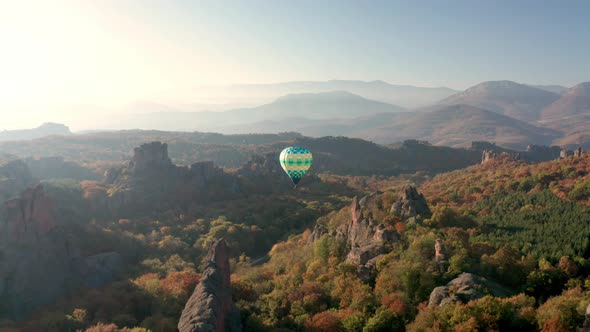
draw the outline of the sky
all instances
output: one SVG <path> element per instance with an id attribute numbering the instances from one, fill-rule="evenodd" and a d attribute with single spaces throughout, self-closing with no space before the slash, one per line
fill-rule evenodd
<path id="1" fill-rule="evenodd" d="M 91 116 L 109 109 L 139 100 L 149 100 L 163 92 L 174 95 L 174 91 L 196 89 L 203 85 L 220 85 L 332 79 L 383 80 L 390 83 L 463 89 L 483 81 L 506 79 L 524 83 L 571 85 L 590 80 L 590 26 L 587 15 L 590 11 L 590 2 L 586 1 L 416 1 L 312 1 L 260 0 L 226 1 L 80 0 L 16 1 L 0 0 L 0 130 L 34 126 L 46 121 L 58 121 L 73 116 Z"/>

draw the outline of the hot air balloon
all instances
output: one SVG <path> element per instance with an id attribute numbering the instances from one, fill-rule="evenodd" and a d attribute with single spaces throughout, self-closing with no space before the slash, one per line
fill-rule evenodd
<path id="1" fill-rule="evenodd" d="M 298 146 L 291 147 L 287 147 L 281 152 L 279 157 L 281 166 L 294 183 L 296 188 L 300 180 L 307 172 L 311 166 L 313 159 L 311 152 L 306 148 Z"/>

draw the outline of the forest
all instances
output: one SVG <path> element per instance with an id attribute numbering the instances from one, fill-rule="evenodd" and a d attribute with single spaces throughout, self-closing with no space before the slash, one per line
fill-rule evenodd
<path id="1" fill-rule="evenodd" d="M 590 302 L 590 188 L 590 155 L 534 164 L 505 157 L 442 174 L 418 172 L 412 174 L 368 176 L 313 172 L 299 190 L 272 188 L 278 174 L 262 169 L 263 159 L 218 174 L 220 184 L 235 178 L 247 194 L 227 194 L 216 182 L 207 184 L 202 190 L 217 192 L 218 199 L 182 208 L 161 204 L 167 209 L 135 210 L 140 205 L 128 203 L 110 213 L 91 213 L 88 204 L 95 204 L 99 192 L 115 197 L 136 187 L 157 190 L 159 181 L 168 181 L 172 189 L 152 194 L 163 200 L 176 198 L 163 196 L 182 188 L 169 179 L 152 179 L 130 168 L 123 169 L 125 176 L 113 184 L 92 180 L 43 180 L 44 191 L 56 201 L 65 232 L 75 235 L 80 251 L 86 256 L 113 251 L 122 254 L 126 268 L 118 279 L 99 288 L 82 288 L 32 313 L 26 320 L 0 320 L 0 331 L 175 331 L 184 306 L 202 277 L 207 252 L 216 239 L 224 238 L 230 249 L 232 299 L 239 310 L 244 331 L 460 331 L 503 330 L 573 331 L 584 326 L 586 308 Z M 356 217 L 370 235 L 379 230 L 389 235 L 383 242 L 349 233 Z M 379 250 L 359 263 L 352 252 L 368 244 Z M 261 175 L 254 183 L 247 174 Z M 468 285 L 451 286 L 468 278 Z M 419 209 L 418 201 L 428 205 Z"/>

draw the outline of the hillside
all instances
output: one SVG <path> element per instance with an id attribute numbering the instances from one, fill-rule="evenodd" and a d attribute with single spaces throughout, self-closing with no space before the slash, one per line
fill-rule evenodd
<path id="1" fill-rule="evenodd" d="M 353 200 L 350 206 L 319 219 L 314 229 L 274 246 L 268 263 L 258 267 L 240 266 L 235 274 L 235 287 L 246 328 L 268 331 L 278 328 L 291 330 L 338 329 L 353 331 L 359 327 L 372 331 L 398 330 L 413 331 L 438 330 L 444 331 L 469 330 L 508 330 L 547 331 L 555 319 L 561 322 L 557 331 L 573 330 L 584 325 L 587 288 L 578 284 L 587 274 L 590 228 L 588 214 L 590 157 L 587 153 L 583 157 L 532 164 L 499 158 L 484 164 L 440 175 L 422 185 L 419 192 L 411 186 L 404 187 L 399 194 L 395 192 L 377 193 Z M 268 310 L 278 303 L 282 306 L 280 311 Z"/>
<path id="2" fill-rule="evenodd" d="M 550 307 L 557 301 L 567 300 L 580 309 L 587 307 L 581 284 L 587 274 L 590 231 L 589 206 L 590 154 L 536 164 L 519 161 L 500 153 L 480 166 L 481 151 L 435 147 L 418 141 L 409 141 L 394 147 L 385 147 L 358 139 L 297 137 L 294 141 L 316 151 L 315 166 L 296 191 L 274 161 L 275 153 L 255 157 L 237 169 L 223 170 L 208 162 L 177 167 L 167 155 L 167 145 L 156 142 L 135 148 L 129 161 L 108 171 L 104 181 L 46 182 L 44 193 L 39 188 L 4 207 L 8 213 L 0 214 L 0 223 L 17 230 L 30 220 L 19 217 L 18 205 L 36 209 L 30 222 L 42 230 L 48 222 L 60 232 L 38 232 L 39 240 L 26 242 L 27 248 L 47 248 L 45 257 L 6 250 L 10 270 L 18 259 L 43 265 L 53 260 L 54 276 L 63 276 L 62 265 L 77 270 L 72 280 L 94 271 L 101 277 L 55 303 L 60 293 L 42 291 L 43 298 L 29 297 L 35 306 L 42 306 L 39 312 L 20 311 L 9 318 L 30 313 L 24 321 L 1 321 L 0 326 L 30 332 L 51 324 L 61 330 L 89 328 L 101 322 L 130 327 L 139 326 L 159 331 L 173 331 L 193 288 L 206 276 L 206 267 L 199 264 L 219 238 L 224 238 L 230 250 L 225 254 L 231 265 L 231 296 L 246 330 L 357 330 L 362 326 L 382 330 L 421 331 L 440 323 L 444 326 L 471 324 L 487 328 L 534 330 L 546 323 L 546 311 L 562 316 L 568 309 Z M 423 174 L 394 177 L 378 175 L 401 169 L 440 171 L 457 168 L 474 155 L 476 165 L 429 178 Z M 107 274 L 96 260 L 102 260 L 118 269 L 116 274 Z M 581 314 L 576 312 L 564 320 L 571 326 L 579 326 Z M 21 308 L 19 298 L 12 298 L 2 307 L 12 310 Z M 33 276 L 22 279 L 33 292 L 39 284 Z M 446 312 L 471 312 L 469 317 L 442 315 Z M 0 246 L 15 242 L 10 238 L 0 238 Z M 270 151 L 284 144 L 278 142 L 267 145 Z M 59 280 L 51 280 L 52 290 L 58 290 Z M 345 175 L 316 174 L 337 170 Z M 523 309 L 530 314 L 520 319 L 515 319 Z M 500 311 L 490 317 L 477 313 Z M 410 183 L 427 181 L 418 188 Z M 58 254 L 70 247 L 72 254 Z M 494 147 L 480 142 L 476 147 Z M 270 310 L 279 304 L 282 310 Z M 46 204 L 28 203 L 37 200 Z M 351 176 L 356 172 L 366 176 Z"/>
<path id="3" fill-rule="evenodd" d="M 294 130 L 308 136 L 316 137 L 325 135 L 357 137 L 382 144 L 388 144 L 409 139 L 415 139 L 426 140 L 436 145 L 459 147 L 469 147 L 472 141 L 492 141 L 502 146 L 514 149 L 524 150 L 528 144 L 549 144 L 562 135 L 559 131 L 536 126 L 496 113 L 468 105 L 454 105 L 440 106 L 424 108 L 419 112 L 380 113 L 349 119 L 312 120 L 301 118 L 292 118 L 287 121 L 267 121 L 241 126 L 239 130 L 246 132 L 278 132 L 286 130 Z"/>
<path id="4" fill-rule="evenodd" d="M 589 196 L 573 194 L 569 196 L 576 186 L 580 189 L 590 178 L 590 154 L 585 153 L 581 158 L 570 157 L 562 160 L 556 160 L 533 164 L 522 162 L 515 162 L 501 159 L 481 165 L 477 165 L 437 176 L 420 188 L 435 202 L 442 202 L 461 205 L 474 203 L 479 199 L 488 197 L 501 193 L 523 191 L 527 192 L 547 188 L 556 196 L 565 200 L 573 200 L 585 205 L 590 205 Z M 486 187 L 485 183 L 494 185 Z M 473 187 L 480 187 L 479 191 Z"/>
<path id="5" fill-rule="evenodd" d="M 510 81 L 489 81 L 471 87 L 464 91 L 451 96 L 441 101 L 440 104 L 465 104 L 470 105 L 505 115 L 520 120 L 527 122 L 538 120 L 541 116 L 542 110 L 553 102 L 560 98 L 559 94 Z"/>
<path id="6" fill-rule="evenodd" d="M 583 82 L 569 89 L 558 99 L 544 109 L 542 115 L 543 120 L 549 120 L 565 119 L 586 113 L 590 113 L 590 82 Z"/>
<path id="7" fill-rule="evenodd" d="M 563 135 L 554 141 L 554 144 L 572 149 L 582 146 L 586 148 L 590 147 L 590 136 L 589 132 L 590 128 L 590 113 L 583 113 L 574 115 L 562 117 L 558 117 L 546 120 L 539 121 L 539 125 L 561 131 Z"/>
<path id="8" fill-rule="evenodd" d="M 465 105 L 434 106 L 425 112 L 419 113 L 410 118 L 394 118 L 392 124 L 382 121 L 379 126 L 353 134 L 378 142 L 391 142 L 404 139 L 416 138 L 423 139 L 438 145 L 461 147 L 469 146 L 472 141 L 491 141 L 506 147 L 523 150 L 529 144 L 548 144 L 561 135 L 556 131 L 534 126 L 518 120 L 476 107 Z"/>

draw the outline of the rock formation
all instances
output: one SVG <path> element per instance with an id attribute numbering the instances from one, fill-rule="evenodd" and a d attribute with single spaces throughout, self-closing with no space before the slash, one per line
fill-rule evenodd
<path id="1" fill-rule="evenodd" d="M 4 203 L 3 219 L 1 224 L 0 239 L 4 244 L 10 242 L 21 245 L 35 242 L 41 237 L 57 226 L 56 213 L 55 205 L 52 199 L 45 195 L 42 185 L 39 185 L 22 193 L 21 197 L 9 200 Z"/>
<path id="2" fill-rule="evenodd" d="M 168 173 L 171 169 L 175 167 L 172 163 L 168 155 L 168 150 L 167 143 L 154 142 L 143 144 L 140 147 L 134 148 L 134 153 L 131 159 L 126 166 L 121 168 L 108 170 L 105 174 L 105 183 L 110 184 L 117 184 L 142 177 L 153 176 L 158 173 L 163 174 Z"/>
<path id="3" fill-rule="evenodd" d="M 134 149 L 134 154 L 128 166 L 129 173 L 151 170 L 160 170 L 172 167 L 173 165 L 168 155 L 167 143 L 154 142 L 143 144 L 141 146 Z"/>
<path id="4" fill-rule="evenodd" d="M 482 154 L 482 159 L 481 163 L 483 164 L 492 160 L 493 160 L 496 154 L 496 152 L 491 150 L 484 150 Z"/>
<path id="5" fill-rule="evenodd" d="M 526 152 L 524 153 L 526 160 L 534 162 L 539 162 L 551 160 L 558 158 L 560 154 L 561 148 L 557 146 L 553 146 L 537 145 L 532 144 L 527 146 Z"/>
<path id="6" fill-rule="evenodd" d="M 573 155 L 573 152 L 570 150 L 562 149 L 560 152 L 560 159 L 565 159 Z"/>
<path id="7" fill-rule="evenodd" d="M 447 267 L 447 256 L 446 249 L 442 240 L 438 238 L 435 242 L 435 261 L 437 269 L 440 273 L 444 273 L 446 271 Z"/>
<path id="8" fill-rule="evenodd" d="M 411 185 L 406 185 L 402 190 L 397 201 L 393 204 L 391 208 L 391 212 L 399 215 L 404 219 L 412 218 L 419 215 L 424 217 L 429 216 L 431 212 L 425 199 L 423 195 L 419 193 L 415 187 Z"/>
<path id="9" fill-rule="evenodd" d="M 42 305 L 48 304 L 82 286 L 99 287 L 115 278 L 122 269 L 122 259 L 118 253 L 110 253 L 87 258 L 82 257 L 75 238 L 61 225 L 55 203 L 44 191 L 42 185 L 24 191 L 21 197 L 6 201 L 0 211 L 0 318 L 21 319 Z"/>
<path id="10" fill-rule="evenodd" d="M 30 170 L 24 162 L 20 160 L 2 161 L 0 159 L 0 204 L 8 199 L 16 196 L 22 192 L 27 187 L 33 184 L 34 179 Z"/>
<path id="11" fill-rule="evenodd" d="M 375 193 L 359 199 L 355 197 L 350 206 L 350 217 L 349 221 L 338 226 L 334 229 L 330 229 L 321 224 L 316 224 L 308 242 L 312 244 L 326 234 L 345 243 L 350 249 L 345 261 L 359 266 L 359 276 L 367 281 L 375 270 L 377 260 L 385 253 L 386 245 L 399 239 L 399 233 L 374 218 L 372 211 L 380 209 L 381 197 Z M 390 213 L 396 213 L 406 219 L 418 216 L 425 216 L 430 214 L 430 210 L 422 194 L 418 193 L 414 186 L 405 186 L 399 196 L 399 200 L 393 204 Z"/>
<path id="12" fill-rule="evenodd" d="M 506 297 L 510 295 L 510 291 L 501 285 L 482 277 L 469 273 L 462 273 L 456 278 L 450 281 L 447 285 L 434 288 L 430 295 L 428 306 L 442 306 L 446 304 L 460 302 L 466 303 L 468 302 L 482 297 L 486 294 L 491 294 L 497 297 Z"/>
<path id="13" fill-rule="evenodd" d="M 441 262 L 445 260 L 446 260 L 446 250 L 442 240 L 441 239 L 437 239 L 435 242 L 435 261 L 437 262 Z"/>
<path id="14" fill-rule="evenodd" d="M 111 169 L 105 173 L 104 185 L 112 187 L 108 192 L 108 197 L 92 196 L 96 203 L 104 202 L 104 209 L 115 215 L 129 215 L 156 206 L 162 210 L 179 207 L 186 208 L 192 204 L 200 204 L 211 201 L 238 197 L 240 193 L 240 186 L 236 176 L 226 173 L 209 161 L 195 163 L 188 167 L 180 167 L 173 164 L 168 155 L 167 144 L 159 142 L 151 142 L 134 149 L 134 154 L 128 165 L 117 169 Z M 99 204 L 90 204 L 97 210 Z"/>
<path id="15" fill-rule="evenodd" d="M 374 208 L 380 198 L 374 194 L 358 199 L 356 196 L 350 206 L 350 220 L 346 223 L 342 224 L 335 229 L 330 229 L 320 224 L 316 224 L 309 240 L 310 244 L 319 239 L 326 234 L 346 243 L 350 250 L 345 261 L 359 266 L 359 274 L 362 279 L 367 280 L 375 270 L 377 260 L 384 254 L 386 244 L 395 241 L 399 238 L 399 234 L 394 230 L 389 229 L 383 224 L 374 219 L 369 209 Z"/>
<path id="16" fill-rule="evenodd" d="M 374 195 L 366 196 L 359 200 L 355 196 L 350 208 L 352 222 L 347 225 L 346 234 L 346 238 L 351 249 L 347 256 L 347 261 L 361 266 L 366 264 L 372 259 L 382 254 L 384 249 L 384 244 L 389 241 L 392 241 L 398 238 L 397 232 L 386 229 L 385 225 L 374 220 L 371 214 L 363 212 L 363 208 L 372 203 L 372 201 L 379 198 Z"/>
<path id="17" fill-rule="evenodd" d="M 491 150 L 484 150 L 482 153 L 482 160 L 481 164 L 484 164 L 491 161 L 496 160 L 520 160 L 520 154 L 518 153 L 499 152 Z"/>
<path id="18" fill-rule="evenodd" d="M 202 280 L 196 287 L 191 297 L 186 304 L 179 321 L 178 328 L 180 332 L 191 332 L 242 331 L 240 316 L 239 312 L 233 303 L 232 298 L 230 277 L 229 254 L 227 245 L 224 239 L 220 239 L 211 248 L 208 255 L 205 269 L 202 275 Z"/>

